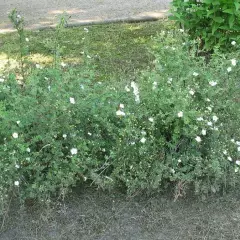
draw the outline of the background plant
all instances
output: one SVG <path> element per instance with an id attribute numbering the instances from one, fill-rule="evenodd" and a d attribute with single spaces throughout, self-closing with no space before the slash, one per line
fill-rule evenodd
<path id="1" fill-rule="evenodd" d="M 192 39 L 199 40 L 199 45 L 200 49 L 211 50 L 215 48 L 220 48 L 223 50 L 227 50 L 231 47 L 231 42 L 239 42 L 240 21 L 240 1 L 238 0 L 229 1 L 225 0 L 188 0 L 184 1 L 180 0 L 173 0 L 172 5 L 171 12 L 173 15 L 171 18 L 181 25 L 189 34 Z"/>
<path id="2" fill-rule="evenodd" d="M 10 20 L 13 25 L 14 29 L 16 29 L 19 37 L 20 62 L 20 66 L 22 78 L 26 77 L 25 76 L 26 68 L 24 71 L 25 66 L 27 62 L 26 57 L 28 54 L 28 47 L 26 42 L 28 41 L 28 38 L 25 38 L 24 27 L 24 19 L 16 9 L 15 9 L 10 12 L 9 17 Z"/>

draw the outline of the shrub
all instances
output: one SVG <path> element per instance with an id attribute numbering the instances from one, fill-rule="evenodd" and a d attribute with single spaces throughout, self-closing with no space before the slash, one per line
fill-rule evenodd
<path id="1" fill-rule="evenodd" d="M 116 135 L 114 131 L 115 105 L 111 91 L 103 92 L 105 85 L 91 81 L 89 69 L 83 76 L 75 76 L 72 71 L 64 74 L 59 70 L 53 69 L 44 69 L 42 70 L 37 70 L 28 78 L 23 86 L 19 85 L 14 76 L 10 75 L 1 85 L 1 134 L 2 140 L 1 147 L 1 186 L 7 189 L 15 183 L 21 189 L 20 193 L 23 198 L 44 198 L 57 192 L 64 193 L 67 188 L 73 185 L 79 180 L 85 180 L 90 176 L 99 173 L 103 170 L 103 166 L 107 167 L 106 162 L 106 156 L 114 143 Z"/>
<path id="2" fill-rule="evenodd" d="M 65 194 L 70 188 L 79 182 L 88 181 L 102 187 L 126 186 L 129 193 L 141 190 L 149 190 L 162 189 L 172 183 L 176 185 L 178 197 L 184 192 L 184 186 L 193 186 L 197 193 L 215 192 L 234 185 L 238 176 L 240 161 L 239 96 L 240 90 L 238 77 L 239 73 L 238 52 L 229 54 L 214 55 L 207 66 L 202 58 L 196 58 L 194 51 L 187 51 L 186 44 L 182 44 L 181 40 L 185 35 L 175 31 L 166 32 L 162 31 L 153 48 L 156 57 L 154 69 L 146 71 L 136 76 L 136 82 L 120 83 L 111 86 L 107 81 L 102 83 L 95 80 L 94 70 L 88 65 L 77 71 L 67 66 L 59 68 L 56 61 L 56 68 L 33 68 L 20 84 L 15 75 L 10 74 L 0 80 L 0 134 L 1 138 L 0 151 L 0 188 L 2 200 L 7 199 L 8 194 L 14 192 L 23 199 L 30 198 L 46 199 L 54 195 Z"/>
<path id="3" fill-rule="evenodd" d="M 174 181 L 178 186 L 194 184 L 196 192 L 206 193 L 210 190 L 216 192 L 224 186 L 234 185 L 235 172 L 239 171 L 239 139 L 240 135 L 239 128 L 239 82 L 238 78 L 239 70 L 239 65 L 235 59 L 223 61 L 215 54 L 209 65 L 205 64 L 203 59 L 195 58 L 194 52 L 187 52 L 186 46 L 181 44 L 177 39 L 182 37 L 178 34 L 161 32 L 155 51 L 156 57 L 156 65 L 155 70 L 146 72 L 138 79 L 140 103 L 129 106 L 126 101 L 126 115 L 124 119 L 126 127 L 121 129 L 120 138 L 115 151 L 116 156 L 113 175 L 125 183 L 130 191 L 138 189 L 155 189 Z M 238 139 L 237 144 L 233 139 Z"/>
<path id="4" fill-rule="evenodd" d="M 173 0 L 172 5 L 171 11 L 173 15 L 172 18 L 184 27 L 188 32 L 191 38 L 200 40 L 200 49 L 211 50 L 215 48 L 220 48 L 224 50 L 228 50 L 231 46 L 231 42 L 239 42 L 240 22 L 240 0 L 227 1 L 229 0 L 184 0 L 186 1 L 178 0 Z"/>

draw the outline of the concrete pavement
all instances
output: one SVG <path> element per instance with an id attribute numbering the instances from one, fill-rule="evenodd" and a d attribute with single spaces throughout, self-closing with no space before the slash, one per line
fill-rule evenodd
<path id="1" fill-rule="evenodd" d="M 64 0 L 0 0 L 0 33 L 3 33 L 12 31 L 11 25 L 8 19 L 8 13 L 15 8 L 20 11 L 22 16 L 24 16 L 26 24 L 26 28 L 31 29 L 38 29 L 55 26 L 57 21 L 57 16 L 65 11 L 71 16 L 69 23 L 69 25 L 85 25 L 94 23 L 98 23 L 122 21 L 138 21 L 142 19 L 146 20 L 157 19 L 166 16 L 171 0 Z"/>

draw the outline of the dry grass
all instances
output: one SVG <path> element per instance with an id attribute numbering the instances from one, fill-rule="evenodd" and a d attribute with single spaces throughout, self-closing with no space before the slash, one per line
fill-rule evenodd
<path id="1" fill-rule="evenodd" d="M 196 198 L 189 196 L 184 199 L 180 199 L 174 202 L 172 195 L 166 194 L 157 194 L 150 196 L 142 194 L 129 199 L 122 192 L 107 192 L 101 191 L 91 188 L 77 188 L 65 201 L 59 202 L 59 201 L 49 204 L 47 208 L 36 204 L 28 207 L 18 209 L 18 203 L 14 203 L 8 216 L 5 223 L 4 230 L 0 235 L 0 240 L 21 240 L 25 239 L 46 240 L 76 240 L 80 239 L 87 240 L 183 240 L 224 240 L 234 240 L 240 238 L 240 209 L 238 201 L 238 196 L 235 194 L 229 194 L 225 196 L 212 196 L 206 201 L 202 201 Z"/>

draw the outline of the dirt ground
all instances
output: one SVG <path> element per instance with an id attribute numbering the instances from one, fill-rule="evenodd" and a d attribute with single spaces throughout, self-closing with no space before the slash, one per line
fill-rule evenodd
<path id="1" fill-rule="evenodd" d="M 17 8 L 25 18 L 26 22 L 26 27 L 32 29 L 38 29 L 38 28 L 54 26 L 57 20 L 56 16 L 66 11 L 71 16 L 70 23 L 71 25 L 97 23 L 107 21 L 107 22 L 112 21 L 129 19 L 154 18 L 160 18 L 165 15 L 170 4 L 171 0 L 132 0 L 130 1 L 122 0 L 54 0 L 50 1 L 46 0 L 26 0 L 22 1 L 18 0 L 0 0 L 0 33 L 8 32 L 12 30 L 8 18 L 8 14 L 12 9 Z"/>
<path id="2" fill-rule="evenodd" d="M 239 196 L 236 192 L 225 196 L 213 196 L 204 201 L 191 197 L 174 202 L 171 194 L 157 194 L 150 196 L 142 194 L 136 197 L 130 198 L 120 192 L 110 193 L 93 189 L 79 188 L 74 190 L 70 197 L 61 202 L 59 202 L 42 207 L 38 205 L 34 205 L 23 208 L 18 208 L 16 202 L 14 203 L 5 219 L 0 236 L 0 240 L 24 240 L 28 239 L 35 240 L 233 240 L 240 239 L 240 213 Z"/>

